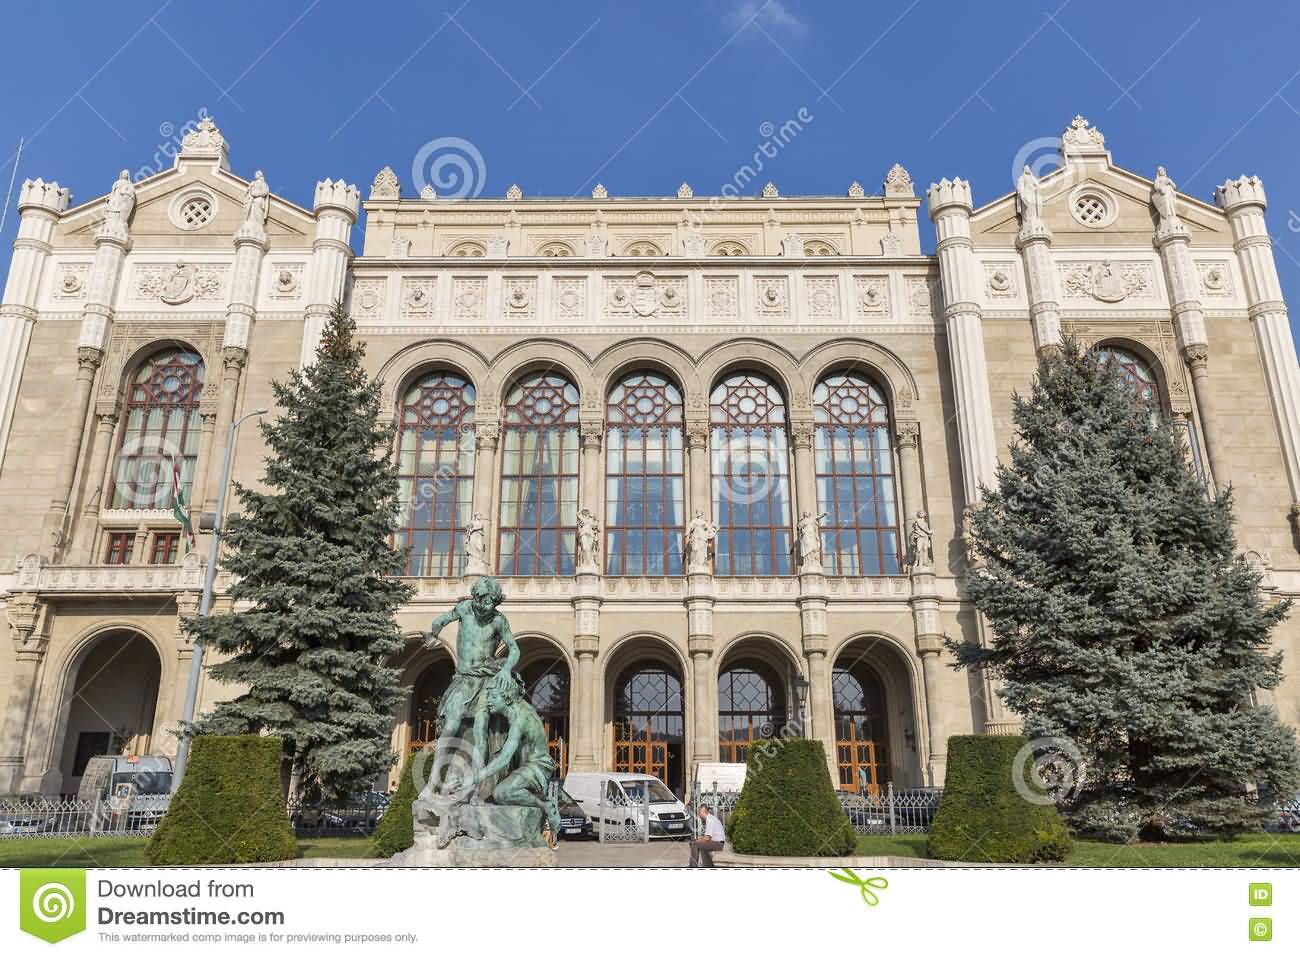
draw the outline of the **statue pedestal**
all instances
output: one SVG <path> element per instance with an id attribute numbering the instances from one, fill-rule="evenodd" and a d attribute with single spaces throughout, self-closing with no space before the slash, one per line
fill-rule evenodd
<path id="1" fill-rule="evenodd" d="M 544 813 L 538 808 L 477 803 L 444 806 L 436 809 L 430 804 L 418 799 L 413 806 L 415 842 L 412 847 L 393 856 L 387 866 L 448 867 L 555 867 L 555 853 L 547 845 L 541 833 L 544 822 Z"/>

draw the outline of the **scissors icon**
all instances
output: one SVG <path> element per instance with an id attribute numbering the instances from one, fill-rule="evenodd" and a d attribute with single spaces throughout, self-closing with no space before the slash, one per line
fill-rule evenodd
<path id="1" fill-rule="evenodd" d="M 879 897 L 872 888 L 882 891 L 888 887 L 888 880 L 880 875 L 861 879 L 851 868 L 843 867 L 843 874 L 830 871 L 830 876 L 838 880 L 858 887 L 865 903 L 869 906 L 876 906 L 879 902 Z"/>

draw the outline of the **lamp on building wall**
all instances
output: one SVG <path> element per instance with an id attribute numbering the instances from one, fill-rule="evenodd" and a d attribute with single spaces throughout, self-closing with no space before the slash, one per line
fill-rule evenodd
<path id="1" fill-rule="evenodd" d="M 250 411 L 233 422 L 228 435 L 217 512 L 212 516 L 210 548 L 199 612 L 200 618 L 209 615 L 213 600 L 220 536 L 232 466 L 235 438 L 240 425 L 248 419 L 266 414 L 270 410 L 263 408 Z M 186 726 L 194 720 L 198 687 L 202 673 L 204 649 L 202 642 L 196 641 L 193 653 L 182 713 L 182 731 L 180 736 L 172 781 L 172 793 L 179 788 L 187 763 L 191 737 Z M 204 515 L 199 522 L 202 528 Z"/>
<path id="2" fill-rule="evenodd" d="M 798 700 L 800 719 L 800 737 L 807 737 L 807 698 L 810 685 L 806 678 L 801 675 L 794 683 L 796 693 Z"/>

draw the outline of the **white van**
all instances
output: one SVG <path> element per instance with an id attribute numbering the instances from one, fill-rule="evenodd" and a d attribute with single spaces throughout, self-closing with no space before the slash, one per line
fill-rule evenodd
<path id="1" fill-rule="evenodd" d="M 564 780 L 564 790 L 576 800 L 593 822 L 596 835 L 601 831 L 602 794 L 605 816 L 609 825 L 622 827 L 629 822 L 641 822 L 645 798 L 649 793 L 649 837 L 654 838 L 686 837 L 692 832 L 686 808 L 658 778 L 647 774 L 623 772 L 570 772 Z"/>

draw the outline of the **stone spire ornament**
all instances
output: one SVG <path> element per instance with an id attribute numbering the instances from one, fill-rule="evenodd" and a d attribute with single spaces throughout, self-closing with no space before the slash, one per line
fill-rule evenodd
<path id="1" fill-rule="evenodd" d="M 855 180 L 850 185 L 847 192 L 847 196 L 850 198 L 865 198 L 865 191 L 861 183 Z"/>
<path id="2" fill-rule="evenodd" d="M 521 187 L 516 183 L 512 183 L 506 193 L 506 200 L 518 200 L 523 198 L 523 193 Z"/>
<path id="3" fill-rule="evenodd" d="M 776 198 L 780 195 L 774 182 L 770 181 L 763 186 L 761 194 L 763 198 Z"/>
<path id="4" fill-rule="evenodd" d="M 885 197 L 911 197 L 915 195 L 913 182 L 907 170 L 900 163 L 895 163 L 888 172 L 883 185 Z"/>
<path id="5" fill-rule="evenodd" d="M 369 197 L 372 200 L 397 200 L 400 195 L 400 183 L 393 169 L 389 166 L 384 166 L 376 175 L 373 181 Z"/>
<path id="6" fill-rule="evenodd" d="M 687 182 L 683 182 L 679 187 L 677 191 L 677 197 L 680 199 L 686 199 L 693 198 L 693 189 Z"/>
<path id="7" fill-rule="evenodd" d="M 604 199 L 608 198 L 608 193 L 606 188 L 602 183 L 597 183 L 593 189 L 591 195 L 593 199 Z"/>

